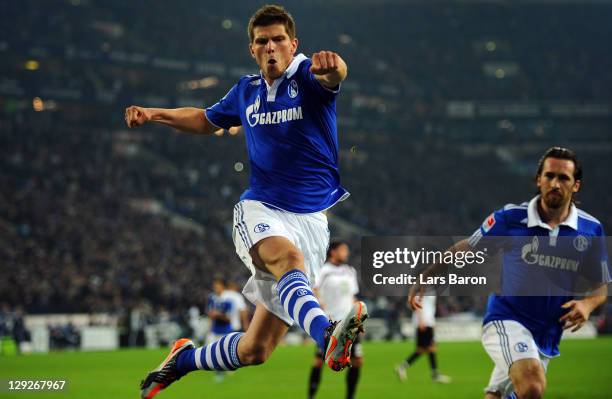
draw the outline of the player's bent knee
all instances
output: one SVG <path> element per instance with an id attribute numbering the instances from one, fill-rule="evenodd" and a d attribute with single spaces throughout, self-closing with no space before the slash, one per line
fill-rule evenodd
<path id="1" fill-rule="evenodd" d="M 542 366 L 538 360 L 530 359 L 524 359 L 516 362 L 511 366 L 510 375 L 516 393 L 519 398 L 532 399 L 542 398 L 546 387 L 546 378 Z"/>
<path id="2" fill-rule="evenodd" d="M 540 381 L 530 381 L 517 387 L 515 387 L 515 391 L 519 399 L 539 399 L 543 397 L 544 393 L 545 384 Z"/>
<path id="3" fill-rule="evenodd" d="M 264 344 L 258 343 L 253 343 L 244 347 L 240 348 L 240 361 L 245 365 L 256 365 L 264 363 L 271 355 L 274 349 Z"/>
<path id="4" fill-rule="evenodd" d="M 316 357 L 313 362 L 313 367 L 318 368 L 322 368 L 323 364 L 323 359 L 319 357 Z"/>
<path id="5" fill-rule="evenodd" d="M 271 271 L 275 272 L 281 275 L 293 269 L 298 269 L 303 270 L 304 258 L 301 252 L 296 248 L 288 248 L 276 254 L 265 262 L 268 268 L 272 269 Z"/>
<path id="6" fill-rule="evenodd" d="M 351 366 L 354 367 L 361 367 L 363 364 L 363 358 L 361 357 L 356 357 L 351 360 Z"/>

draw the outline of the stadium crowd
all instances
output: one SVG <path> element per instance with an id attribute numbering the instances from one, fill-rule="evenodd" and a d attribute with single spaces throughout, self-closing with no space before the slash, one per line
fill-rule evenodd
<path id="1" fill-rule="evenodd" d="M 42 6 L 10 2 L 3 5 L 2 29 L 14 33 L 1 37 L 0 120 L 0 296 L 7 304 L 23 306 L 29 312 L 122 312 L 142 306 L 143 299 L 150 306 L 180 313 L 195 303 L 203 305 L 213 274 L 222 270 L 226 277 L 242 281 L 248 277 L 233 249 L 231 233 L 232 208 L 247 183 L 248 165 L 242 134 L 203 138 L 172 134 L 160 127 L 128 132 L 123 125 L 123 107 L 129 105 L 173 106 L 210 104 L 223 95 L 239 73 L 254 72 L 246 47 L 244 20 L 251 11 L 229 3 L 211 13 L 210 8 L 179 1 L 169 10 L 162 1 L 152 2 L 136 22 L 130 18 L 137 3 L 87 0 L 52 1 Z M 611 5 L 581 5 L 581 18 L 589 19 L 588 30 L 573 31 L 566 28 L 576 16 L 574 4 L 558 5 L 554 19 L 548 16 L 544 5 L 503 6 L 506 18 L 499 18 L 499 5 L 388 5 L 383 19 L 377 7 L 365 5 L 321 15 L 297 2 L 286 5 L 299 19 L 317 18 L 319 25 L 305 24 L 302 34 L 313 45 L 326 43 L 319 30 L 338 38 L 334 46 L 349 62 L 350 78 L 338 100 L 342 181 L 353 196 L 333 209 L 331 214 L 352 226 L 353 263 L 359 264 L 359 232 L 385 235 L 469 235 L 493 209 L 530 198 L 532 167 L 541 151 L 552 144 L 573 146 L 585 162 L 584 205 L 611 230 L 612 202 L 604 183 L 610 166 L 609 113 L 578 117 L 546 115 L 455 119 L 447 116 L 447 103 L 457 100 L 547 102 L 553 101 L 610 103 L 612 55 L 599 44 L 612 27 L 604 17 Z M 450 313 L 474 306 L 472 302 L 442 301 L 442 312 Z M 364 12 L 369 16 L 369 29 L 358 29 Z M 381 313 L 396 312 L 392 301 Z M 229 60 L 245 68 L 228 69 Z M 385 31 L 384 41 L 372 33 Z"/>

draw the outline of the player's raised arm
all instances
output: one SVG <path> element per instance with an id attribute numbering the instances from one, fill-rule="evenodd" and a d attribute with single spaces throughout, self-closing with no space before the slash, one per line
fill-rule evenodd
<path id="1" fill-rule="evenodd" d="M 125 109 L 125 120 L 128 128 L 138 127 L 148 122 L 155 122 L 164 124 L 184 132 L 199 134 L 210 134 L 219 129 L 219 128 L 210 123 L 206 117 L 204 110 L 199 108 L 189 107 L 172 109 L 154 108 L 146 108 L 133 105 Z"/>
<path id="2" fill-rule="evenodd" d="M 316 79 L 324 86 L 328 88 L 335 88 L 346 78 L 348 69 L 346 64 L 342 58 L 336 53 L 329 51 L 320 51 L 312 55 L 312 64 L 310 70 L 315 76 Z"/>

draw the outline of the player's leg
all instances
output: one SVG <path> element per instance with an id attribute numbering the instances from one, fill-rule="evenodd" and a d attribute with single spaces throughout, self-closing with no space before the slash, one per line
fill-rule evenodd
<path id="1" fill-rule="evenodd" d="M 422 354 L 426 352 L 427 343 L 425 339 L 424 333 L 421 329 L 417 328 L 415 331 L 416 341 L 416 347 L 414 352 L 395 368 L 396 373 L 401 382 L 407 380 L 407 370 Z"/>
<path id="2" fill-rule="evenodd" d="M 432 377 L 433 381 L 440 383 L 446 384 L 451 382 L 451 378 L 449 376 L 442 374 L 438 371 L 437 358 L 437 347 L 435 343 L 434 336 L 434 332 L 433 327 L 428 327 L 428 333 L 427 341 L 429 344 L 427 350 L 431 372 Z"/>
<path id="3" fill-rule="evenodd" d="M 313 399 L 315 396 L 321 381 L 322 368 L 324 361 L 324 354 L 317 345 L 315 355 L 312 366 L 311 371 L 309 378 L 308 395 L 308 399 Z"/>
<path id="4" fill-rule="evenodd" d="M 243 201 L 235 206 L 234 240 L 238 254 L 253 273 L 252 281 L 258 288 L 259 295 L 264 295 L 268 309 L 285 321 L 297 323 L 317 344 L 324 351 L 326 363 L 335 370 L 341 370 L 349 364 L 349 351 L 355 336 L 367 317 L 366 306 L 361 302 L 357 303 L 346 317 L 336 325 L 331 324 L 312 291 L 310 278 L 315 278 L 319 269 L 323 264 L 329 240 L 329 234 L 326 217 L 323 213 L 307 214 L 297 214 L 271 209 L 256 201 Z M 271 280 L 276 283 L 267 290 L 263 285 Z M 244 294 L 252 301 L 246 291 L 251 291 L 245 286 Z M 273 291 L 274 297 L 268 296 Z"/>
<path id="5" fill-rule="evenodd" d="M 545 371 L 540 360 L 538 359 L 529 358 L 515 361 L 510 368 L 510 372 L 509 375 L 513 385 L 516 396 L 520 399 L 538 399 L 543 396 L 546 386 L 546 380 Z"/>
<path id="6" fill-rule="evenodd" d="M 489 384 L 484 392 L 494 394 L 499 393 L 500 397 L 504 399 L 529 398 L 540 398 L 543 394 L 546 384 L 544 363 L 540 358 L 539 352 L 531 334 L 525 327 L 516 321 L 508 320 L 498 320 L 487 323 L 483 328 L 482 342 L 485 349 L 496 365 Z"/>
<path id="7" fill-rule="evenodd" d="M 309 280 L 305 272 L 304 255 L 290 240 L 282 236 L 272 236 L 259 241 L 250 251 L 255 266 L 263 269 L 274 276 L 277 280 L 277 287 L 281 302 L 286 312 L 317 344 L 321 348 L 325 350 L 327 344 L 325 340 L 325 333 L 331 324 L 329 320 L 312 291 Z"/>
<path id="8" fill-rule="evenodd" d="M 170 353 L 158 368 L 149 374 L 141 384 L 141 399 L 151 399 L 160 391 L 190 372 L 198 370 L 215 371 L 226 371 L 235 370 L 244 366 L 260 364 L 266 361 L 274 349 L 288 330 L 288 325 L 282 320 L 270 312 L 262 305 L 258 303 L 253 319 L 245 333 L 230 333 L 211 343 L 196 349 L 191 341 L 187 339 L 181 339 L 176 342 Z"/>
<path id="9" fill-rule="evenodd" d="M 509 378 L 507 373 L 508 371 L 506 367 L 500 367 L 496 365 L 493 370 L 486 388 L 485 389 L 485 399 L 506 399 L 501 396 L 505 393 L 512 391 L 511 382 Z"/>
<path id="10" fill-rule="evenodd" d="M 262 305 L 258 303 L 252 320 L 249 327 L 240 341 L 238 347 L 238 356 L 243 365 L 255 365 L 263 363 L 267 360 L 285 335 L 289 328 L 288 324 L 269 311 Z"/>
<path id="11" fill-rule="evenodd" d="M 362 345 L 360 341 L 360 336 L 358 336 L 355 341 L 351 350 L 351 368 L 348 370 L 346 379 L 347 385 L 347 399 L 352 399 L 354 398 L 360 375 L 363 362 L 363 350 Z"/>
<path id="12" fill-rule="evenodd" d="M 289 328 L 286 323 L 266 309 L 260 302 L 256 307 L 253 318 L 246 332 L 228 334 L 217 341 L 203 347 L 186 351 L 180 355 L 177 362 L 178 370 L 181 375 L 197 370 L 225 370 L 224 365 L 231 366 L 235 369 L 246 366 L 264 363 L 269 357 Z M 226 337 L 237 337 L 235 344 Z"/>

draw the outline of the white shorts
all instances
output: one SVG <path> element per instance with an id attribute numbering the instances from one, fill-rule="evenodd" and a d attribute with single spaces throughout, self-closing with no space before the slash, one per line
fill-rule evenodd
<path id="1" fill-rule="evenodd" d="M 522 359 L 535 359 L 540 360 L 545 372 L 550 358 L 540 353 L 531 333 L 521 324 L 512 320 L 500 320 L 498 321 L 492 321 L 483 326 L 482 343 L 486 351 L 495 364 L 488 385 L 485 389 L 485 393 L 488 392 L 494 393 L 499 392 L 503 398 L 511 394 L 513 390 L 512 383 L 509 377 L 510 366 L 515 362 Z"/>
<path id="2" fill-rule="evenodd" d="M 258 201 L 248 200 L 242 200 L 234 208 L 234 215 L 233 238 L 237 254 L 250 271 L 252 275 L 243 289 L 244 296 L 255 305 L 259 302 L 269 311 L 289 325 L 293 325 L 293 320 L 285 311 L 280 301 L 276 287 L 276 278 L 271 274 L 256 268 L 253 263 L 249 251 L 256 243 L 265 238 L 273 236 L 281 236 L 286 238 L 294 244 L 303 254 L 305 271 L 311 285 L 314 286 L 320 270 L 324 263 L 329 243 L 329 232 L 327 218 L 323 212 L 304 214 L 298 214 L 270 208 Z"/>

